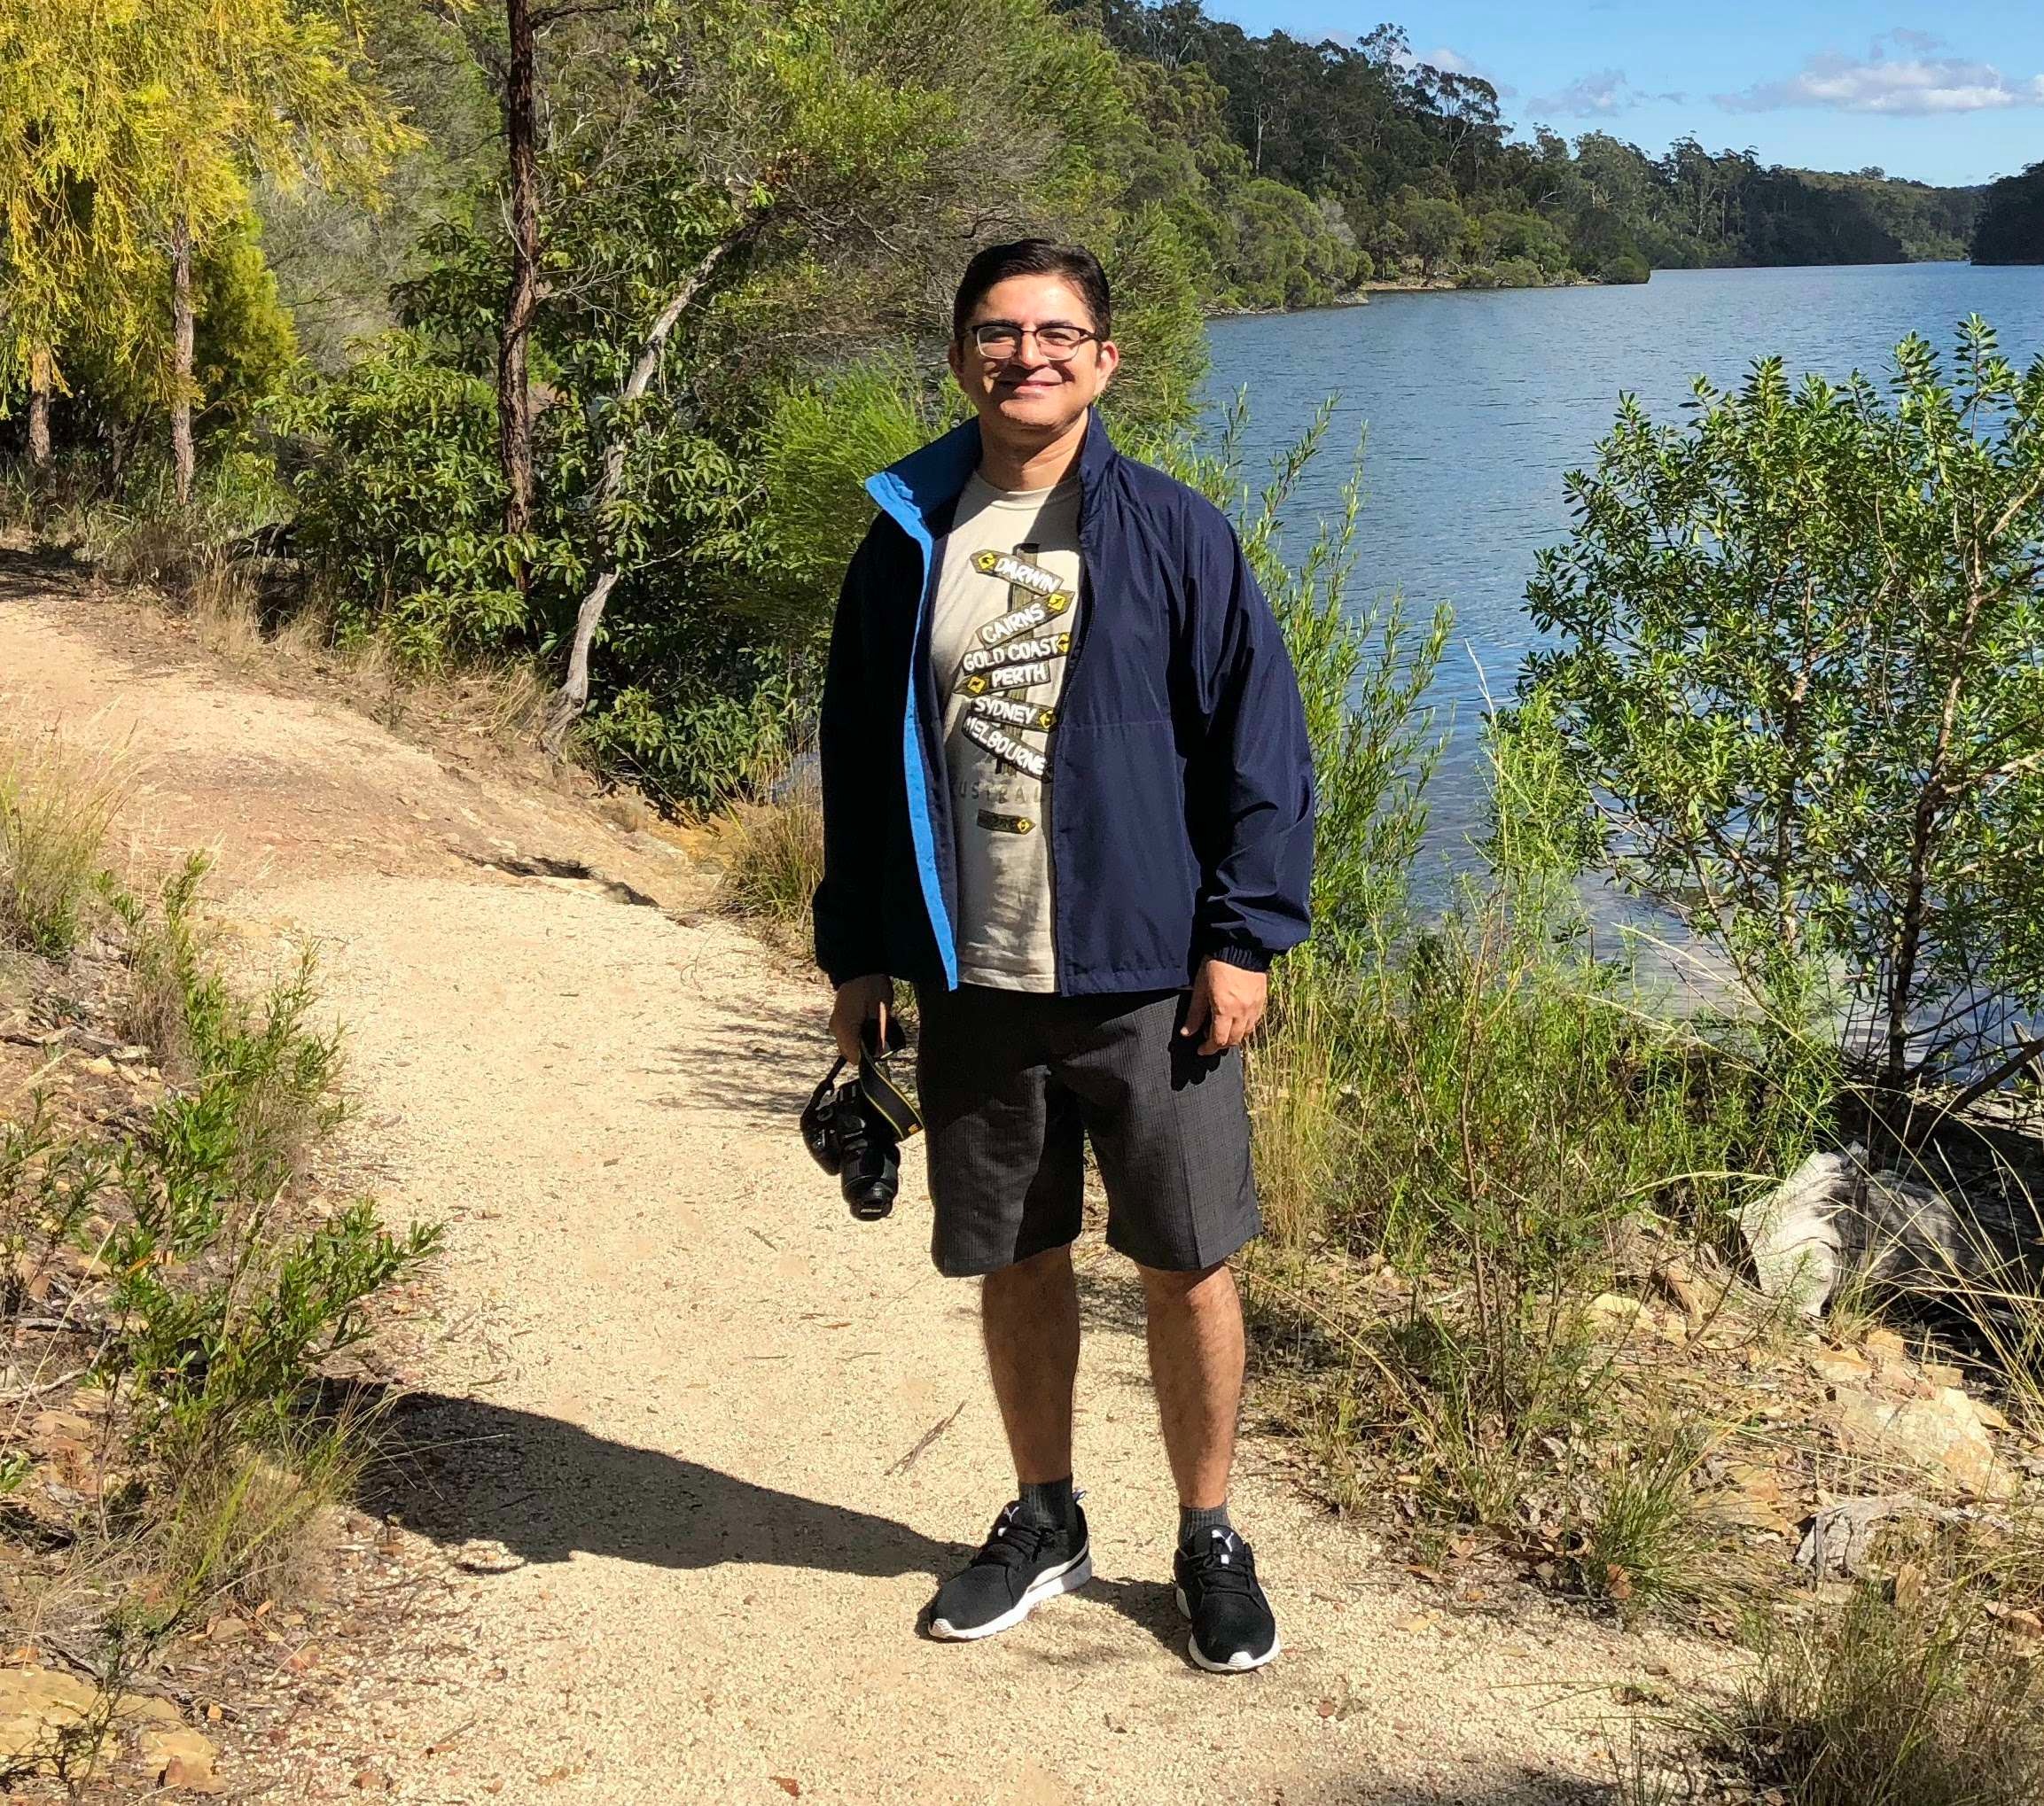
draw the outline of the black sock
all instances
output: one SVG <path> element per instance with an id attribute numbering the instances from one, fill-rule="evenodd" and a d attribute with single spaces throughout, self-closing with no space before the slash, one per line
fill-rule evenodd
<path id="1" fill-rule="evenodd" d="M 1074 1507 L 1073 1483 L 1071 1475 L 1059 1480 L 1045 1483 L 1024 1483 L 1020 1488 L 1021 1515 L 1025 1521 L 1058 1527 L 1068 1526 L 1073 1521 Z"/>
<path id="2" fill-rule="evenodd" d="M 1179 1517 L 1179 1545 L 1182 1549 L 1190 1550 L 1196 1537 L 1212 1530 L 1232 1530 L 1227 1506 L 1224 1500 L 1221 1505 L 1209 1508 L 1181 1505 Z"/>

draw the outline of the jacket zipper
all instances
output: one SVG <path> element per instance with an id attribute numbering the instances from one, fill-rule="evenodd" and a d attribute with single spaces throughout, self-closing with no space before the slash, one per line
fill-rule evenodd
<path id="1" fill-rule="evenodd" d="M 1092 573 L 1096 564 L 1086 541 L 1092 495 L 1082 472 L 1076 537 L 1081 564 L 1079 619 L 1065 666 L 1064 680 L 1057 704 L 1062 722 L 1074 689 L 1079 662 L 1092 630 L 1096 598 Z M 1063 734 L 1052 735 L 1050 781 L 1045 798 L 1045 824 L 1055 987 L 1060 995 L 1065 992 L 1066 977 L 1057 855 L 1057 829 L 1060 813 L 1057 797 L 1064 770 Z"/>

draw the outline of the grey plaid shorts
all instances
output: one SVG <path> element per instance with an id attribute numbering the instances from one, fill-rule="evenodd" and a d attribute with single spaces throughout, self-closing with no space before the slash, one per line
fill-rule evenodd
<path id="1" fill-rule="evenodd" d="M 1224 1260 L 1260 1231 L 1240 1051 L 1203 1058 L 1194 1039 L 1179 1035 L 1188 996 L 1179 992 L 1067 997 L 970 986 L 919 992 L 917 1071 L 934 1210 L 933 1260 L 946 1275 L 990 1273 L 1076 1239 L 1082 1226 L 1083 1140 L 1091 1140 L 1108 1194 L 1108 1244 L 1137 1263 L 1158 1270 L 1198 1272 Z"/>

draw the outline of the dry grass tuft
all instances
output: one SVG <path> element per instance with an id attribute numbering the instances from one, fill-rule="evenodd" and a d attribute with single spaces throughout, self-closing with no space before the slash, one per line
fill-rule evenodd
<path id="1" fill-rule="evenodd" d="M 1268 1235 L 1278 1245 L 1298 1249 L 1329 1230 L 1329 1201 L 1336 1195 L 1345 1141 L 1336 1021 L 1318 985 L 1304 983 L 1279 991 L 1279 1017 L 1266 1030 L 1245 1069 L 1250 1105 L 1256 1129 L 1253 1145 L 1260 1200 Z M 1302 963 L 1309 954 L 1292 956 Z"/>
<path id="2" fill-rule="evenodd" d="M 55 733 L 0 728 L 0 944 L 50 957 L 65 957 L 78 945 L 89 926 L 103 860 L 106 834 L 123 790 L 123 759 L 67 746 Z"/>
<path id="3" fill-rule="evenodd" d="M 720 895 L 726 907 L 785 937 L 797 937 L 807 923 L 811 900 L 823 873 L 823 811 L 819 782 L 812 766 L 797 766 L 781 782 L 772 801 L 735 804 L 720 821 L 726 864 Z"/>
<path id="4" fill-rule="evenodd" d="M 315 1593 L 330 1564 L 332 1507 L 355 1495 L 374 1448 L 373 1427 L 359 1413 L 301 1428 L 285 1448 L 271 1452 L 242 1448 L 224 1465 L 193 1464 L 162 1500 L 147 1542 L 155 1573 L 151 1591 L 166 1623 L 184 1623 L 230 1600 L 251 1607 L 269 1599 L 287 1603 Z"/>
<path id="5" fill-rule="evenodd" d="M 1765 1648 L 1759 1670 L 1707 1732 L 1706 1748 L 1770 1797 L 1798 1806 L 2028 1806 L 2044 1797 L 2044 1667 L 1969 1593 L 1934 1596 L 1869 1581 L 1840 1607 L 1827 1609 Z"/>
<path id="6" fill-rule="evenodd" d="M 208 559 L 192 576 L 183 595 L 197 640 L 203 649 L 237 666 L 245 667 L 255 662 L 266 650 L 255 586 L 244 570 L 228 560 Z"/>

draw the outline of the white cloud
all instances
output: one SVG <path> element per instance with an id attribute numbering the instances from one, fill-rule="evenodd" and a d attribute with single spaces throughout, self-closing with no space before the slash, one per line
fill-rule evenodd
<path id="1" fill-rule="evenodd" d="M 1489 79 L 1486 73 L 1471 61 L 1450 47 L 1442 45 L 1427 51 L 1416 53 L 1414 62 L 1431 66 L 1446 73 Z"/>
<path id="2" fill-rule="evenodd" d="M 1829 51 L 1810 57 L 1795 75 L 1714 97 L 1728 111 L 1751 113 L 1806 106 L 1868 113 L 1935 115 L 2044 105 L 2044 74 L 2013 78 L 1988 62 L 1936 53 L 1950 48 L 1942 40 L 1923 32 L 1898 28 L 1874 41 L 1865 59 Z"/>
<path id="3" fill-rule="evenodd" d="M 1482 80 L 1488 82 L 1501 97 L 1515 97 L 1517 90 L 1510 84 L 1500 81 L 1482 66 L 1449 46 L 1443 44 L 1424 51 L 1408 51 L 1393 57 L 1393 65 L 1407 72 L 1423 66 L 1428 66 L 1443 73 Z"/>
<path id="4" fill-rule="evenodd" d="M 1529 105 L 1533 113 L 1568 118 L 1605 118 L 1625 113 L 1650 101 L 1681 102 L 1685 97 L 1680 92 L 1652 92 L 1637 88 L 1620 69 L 1609 68 L 1582 75 L 1553 95 L 1534 98 Z"/>

